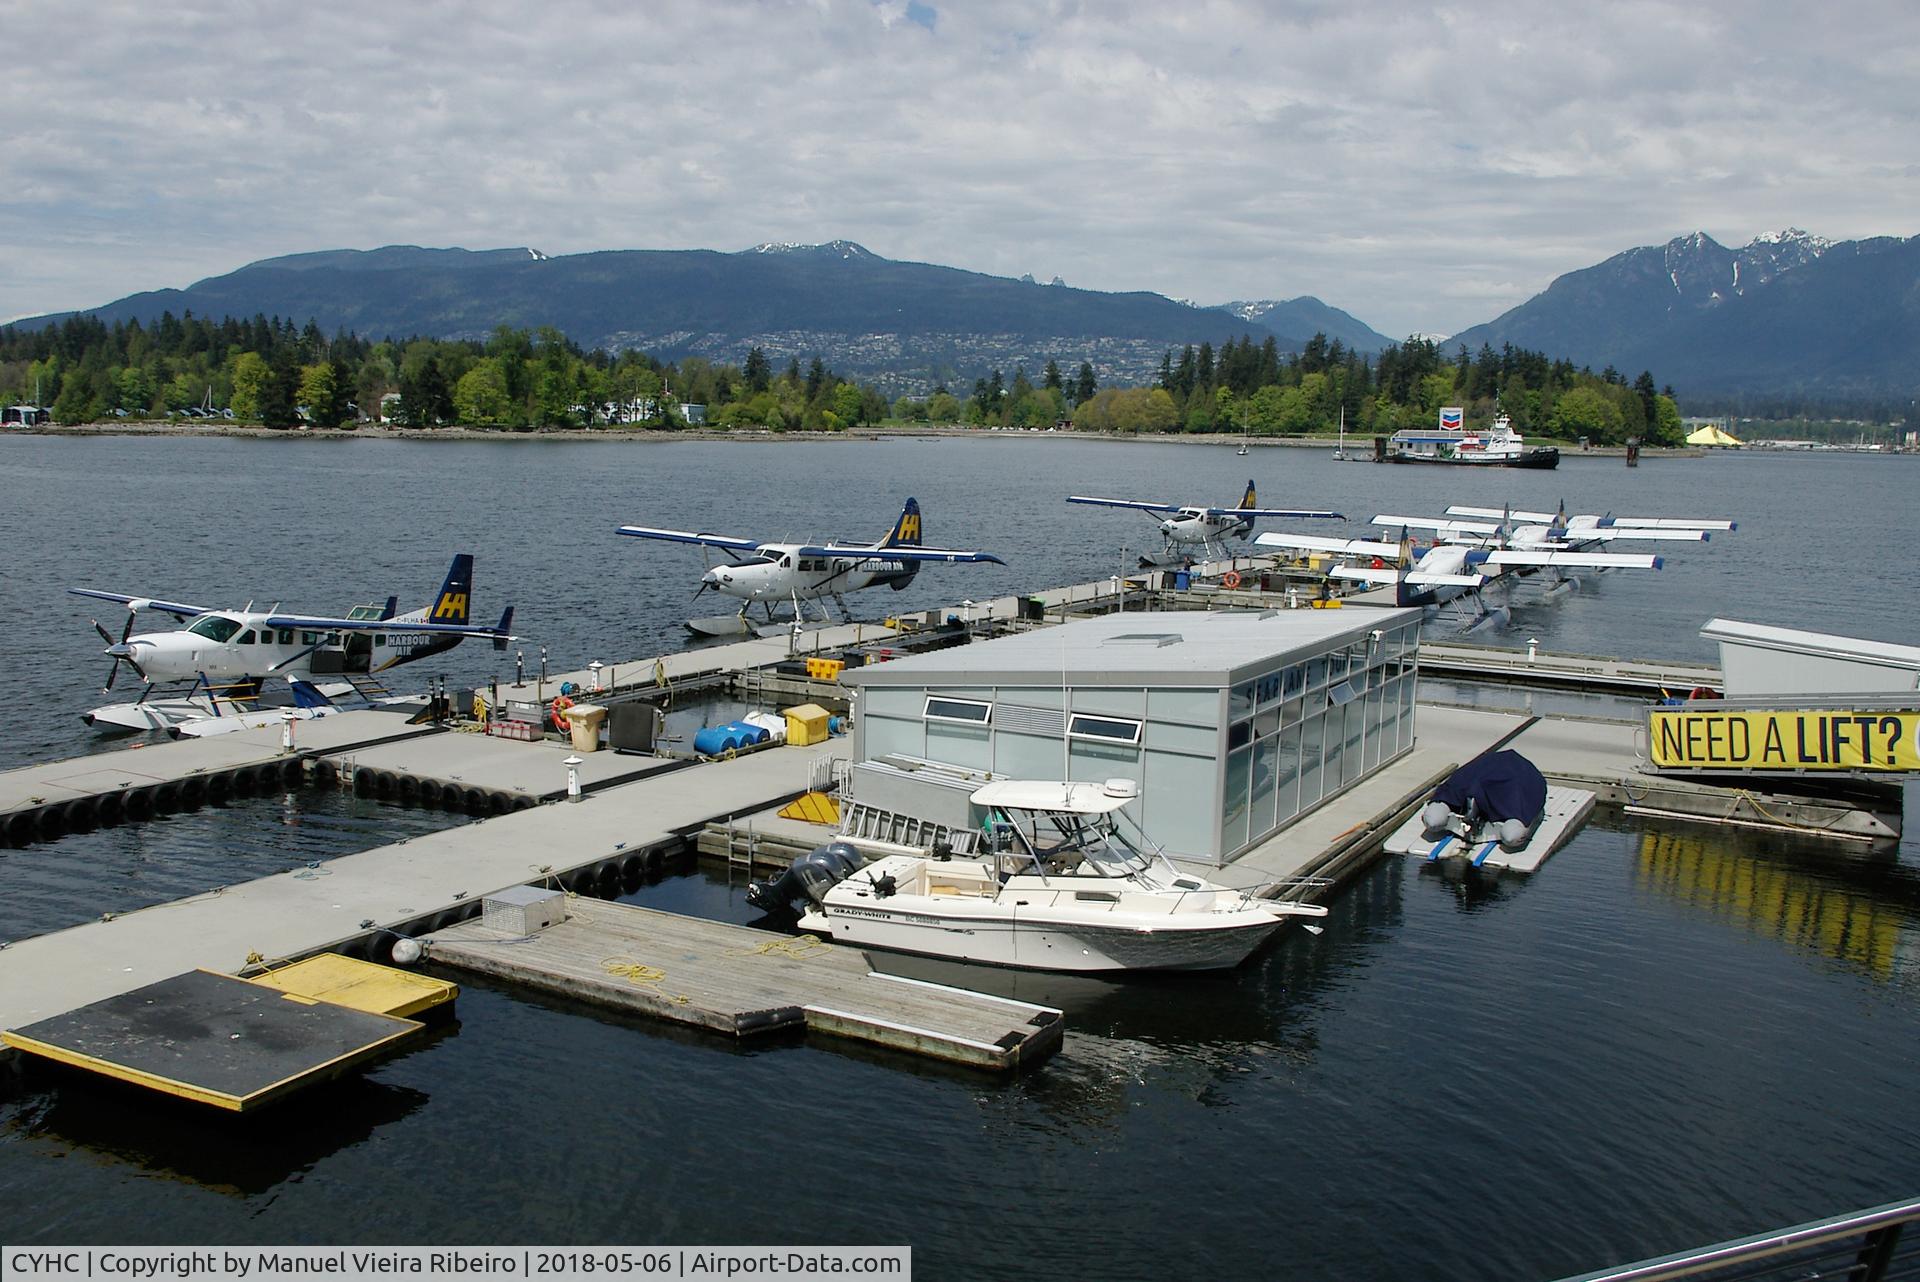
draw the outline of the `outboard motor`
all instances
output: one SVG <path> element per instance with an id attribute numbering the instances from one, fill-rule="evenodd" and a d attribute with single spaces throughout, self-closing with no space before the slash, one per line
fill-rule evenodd
<path id="1" fill-rule="evenodd" d="M 1496 836 L 1505 850 L 1517 850 L 1529 841 L 1544 815 L 1548 784 L 1536 766 L 1518 753 L 1505 750 L 1477 758 L 1458 770 L 1439 786 L 1419 815 L 1429 835 L 1450 831 L 1469 842 Z"/>
<path id="2" fill-rule="evenodd" d="M 804 897 L 817 905 L 829 889 L 856 871 L 864 861 L 859 851 L 845 841 L 834 841 L 796 859 L 785 872 L 775 878 L 750 882 L 745 895 L 749 903 L 764 913 L 772 914 L 789 910 L 796 899 Z"/>

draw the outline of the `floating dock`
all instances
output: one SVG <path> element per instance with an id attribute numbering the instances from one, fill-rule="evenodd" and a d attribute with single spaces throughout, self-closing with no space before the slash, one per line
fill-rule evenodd
<path id="1" fill-rule="evenodd" d="M 295 748 L 284 748 L 281 727 L 242 730 L 221 736 L 151 744 L 0 773 L 0 834 L 15 845 L 81 828 L 145 818 L 162 811 L 193 807 L 208 801 L 300 781 L 307 760 L 324 753 L 352 753 L 375 745 L 442 733 L 440 725 L 410 725 L 405 715 L 380 711 L 352 711 L 295 723 Z"/>
<path id="2" fill-rule="evenodd" d="M 714 816 L 777 805 L 807 791 L 819 757 L 832 750 L 832 742 L 812 747 L 781 747 L 618 784 L 574 804 L 547 805 L 335 859 L 316 869 L 302 868 L 12 943 L 0 950 L 0 1029 L 16 1029 L 199 967 L 235 973 L 264 959 L 295 958 L 354 946 L 377 930 L 419 933 L 472 913 L 486 894 L 534 879 L 588 885 L 607 869 L 660 867 L 662 850 L 680 850 L 688 836 Z"/>
<path id="3" fill-rule="evenodd" d="M 978 1068 L 1005 1071 L 1031 1065 L 1060 1047 L 1063 1015 L 1056 1009 L 875 973 L 858 950 L 825 942 L 578 897 L 568 902 L 568 919 L 527 936 L 510 937 L 473 919 L 427 937 L 432 963 L 739 1038 L 798 1028 Z"/>
<path id="4" fill-rule="evenodd" d="M 130 990 L 0 1035 L 8 1046 L 52 1061 L 180 1098 L 235 1112 L 249 1112 L 308 1085 L 337 1076 L 394 1051 L 425 1027 L 417 1021 L 288 993 L 271 986 L 205 970 L 194 970 Z"/>
<path id="5" fill-rule="evenodd" d="M 1531 874 L 1580 829 L 1596 802 L 1595 794 L 1584 790 L 1549 786 L 1543 815 L 1527 844 L 1510 852 L 1496 839 L 1468 843 L 1452 832 L 1430 837 L 1418 815 L 1404 822 L 1383 844 L 1388 853 L 1414 856 L 1426 862 L 1461 860 L 1475 868 Z"/>

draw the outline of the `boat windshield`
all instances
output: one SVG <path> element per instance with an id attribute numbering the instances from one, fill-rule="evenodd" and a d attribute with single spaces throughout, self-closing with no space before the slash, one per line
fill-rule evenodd
<path id="1" fill-rule="evenodd" d="M 1054 811 L 994 810 L 991 822 L 996 833 L 1005 831 L 1012 840 L 1004 846 L 1005 853 L 1027 858 L 1043 875 L 1068 874 L 1127 877 L 1146 871 L 1155 858 L 1125 836 L 1108 815 L 1086 815 Z"/>

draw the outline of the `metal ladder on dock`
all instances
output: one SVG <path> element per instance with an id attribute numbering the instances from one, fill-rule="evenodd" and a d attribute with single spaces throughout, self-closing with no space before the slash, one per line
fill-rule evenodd
<path id="1" fill-rule="evenodd" d="M 978 835 L 972 829 L 956 829 L 949 825 L 904 814 L 856 801 L 848 804 L 843 818 L 841 832 L 843 836 L 885 842 L 897 845 L 931 848 L 937 845 L 945 845 L 955 853 L 964 854 L 974 851 Z"/>

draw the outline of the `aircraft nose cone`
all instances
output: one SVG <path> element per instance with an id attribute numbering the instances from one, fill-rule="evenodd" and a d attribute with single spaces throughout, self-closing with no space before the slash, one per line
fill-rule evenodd
<path id="1" fill-rule="evenodd" d="M 731 582 L 731 576 L 718 569 L 708 570 L 701 581 L 708 586 L 715 587 Z"/>

